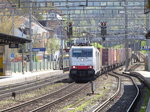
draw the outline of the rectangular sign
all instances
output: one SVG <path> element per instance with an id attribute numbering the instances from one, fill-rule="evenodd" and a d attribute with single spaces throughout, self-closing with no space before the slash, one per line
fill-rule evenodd
<path id="1" fill-rule="evenodd" d="M 147 48 L 143 48 L 140 50 L 150 50 L 149 48 L 145 49 Z"/>
<path id="2" fill-rule="evenodd" d="M 46 48 L 32 48 L 32 49 L 33 52 L 44 51 L 42 52 L 46 51 Z"/>
<path id="3" fill-rule="evenodd" d="M 9 48 L 19 48 L 19 44 L 11 43 L 9 44 Z"/>
<path id="4" fill-rule="evenodd" d="M 142 45 L 141 50 L 150 50 L 150 46 L 143 46 Z"/>

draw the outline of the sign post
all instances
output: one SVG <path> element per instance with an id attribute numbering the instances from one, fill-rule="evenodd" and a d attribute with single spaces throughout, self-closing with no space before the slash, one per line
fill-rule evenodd
<path id="1" fill-rule="evenodd" d="M 92 81 L 90 81 L 91 85 L 91 90 L 93 95 L 95 91 L 95 83 Z"/>

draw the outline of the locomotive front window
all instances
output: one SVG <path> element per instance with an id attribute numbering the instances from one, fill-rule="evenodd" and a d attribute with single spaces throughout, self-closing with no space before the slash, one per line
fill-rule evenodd
<path id="1" fill-rule="evenodd" d="M 92 57 L 92 49 L 73 49 L 72 52 L 72 57 Z"/>

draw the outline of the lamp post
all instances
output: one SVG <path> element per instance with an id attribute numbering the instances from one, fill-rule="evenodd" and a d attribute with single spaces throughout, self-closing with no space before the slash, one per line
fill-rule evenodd
<path id="1" fill-rule="evenodd" d="M 32 39 L 32 31 L 31 27 L 32 21 L 32 1 L 29 0 L 29 30 L 30 28 L 29 33 L 29 37 L 31 41 Z M 33 65 L 32 52 L 32 42 L 29 43 L 30 53 L 30 72 L 34 71 L 33 70 Z"/>
<path id="2" fill-rule="evenodd" d="M 69 47 L 71 47 L 71 43 L 69 31 L 69 25 L 70 19 L 69 6 L 67 6 L 67 34 L 69 41 Z M 68 2 L 68 1 L 67 0 L 67 2 Z"/>

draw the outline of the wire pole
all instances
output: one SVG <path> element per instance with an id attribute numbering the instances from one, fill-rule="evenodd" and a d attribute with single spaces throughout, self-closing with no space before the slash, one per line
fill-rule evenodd
<path id="1" fill-rule="evenodd" d="M 62 32 L 62 26 L 61 28 L 61 32 L 60 30 L 61 34 L 61 54 L 60 65 L 60 69 L 63 70 L 63 39 L 62 35 L 63 37 Z"/>
<path id="2" fill-rule="evenodd" d="M 127 36 L 128 30 L 127 32 L 128 28 L 128 19 L 127 10 L 127 6 L 128 4 L 126 0 L 125 1 L 125 7 L 124 5 L 125 13 L 125 44 L 126 56 L 125 67 L 125 71 L 128 71 L 128 64 L 129 66 L 128 57 L 128 41 Z"/>
<path id="3" fill-rule="evenodd" d="M 31 41 L 32 39 L 32 31 L 31 27 L 32 21 L 32 1 L 29 0 L 29 37 Z M 30 52 L 30 72 L 34 71 L 33 70 L 33 66 L 32 53 L 32 40 L 29 44 Z"/>
<path id="4" fill-rule="evenodd" d="M 71 47 L 71 43 L 69 30 L 69 26 L 70 18 L 69 7 L 68 0 L 66 1 L 67 3 L 67 34 L 69 41 L 69 49 Z"/>

